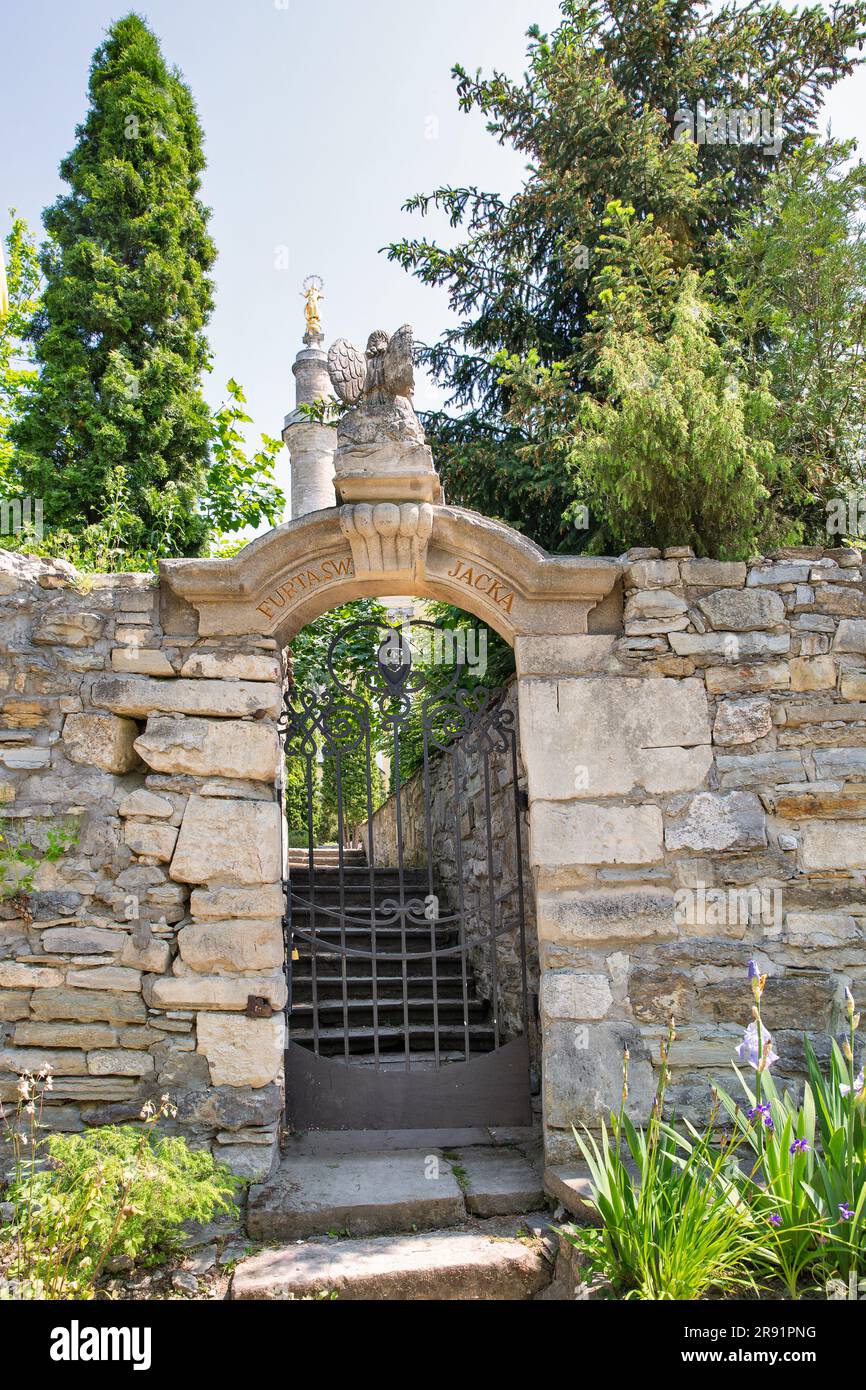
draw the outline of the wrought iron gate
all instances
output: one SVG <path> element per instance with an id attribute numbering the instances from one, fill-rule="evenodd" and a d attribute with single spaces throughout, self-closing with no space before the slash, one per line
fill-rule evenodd
<path id="1" fill-rule="evenodd" d="M 517 743 L 514 716 L 497 695 L 464 680 L 466 663 L 458 658 L 445 668 L 417 660 L 422 643 L 443 653 L 454 634 L 434 623 L 389 624 L 366 620 L 341 628 L 329 646 L 325 687 L 288 691 L 284 727 L 294 805 L 287 819 L 297 847 L 290 851 L 285 928 L 288 984 L 287 1115 L 293 1128 L 431 1128 L 528 1123 L 530 1117 L 526 955 Z M 317 811 L 325 779 L 331 793 L 333 849 L 321 847 Z M 467 778 L 483 816 L 472 833 L 470 864 L 464 853 Z M 509 847 L 515 882 L 503 890 L 500 859 Z M 377 827 L 373 815 L 389 789 L 389 827 Z M 374 660 L 346 661 L 352 649 L 367 650 Z M 402 770 L 413 751 L 417 772 L 407 779 Z"/>

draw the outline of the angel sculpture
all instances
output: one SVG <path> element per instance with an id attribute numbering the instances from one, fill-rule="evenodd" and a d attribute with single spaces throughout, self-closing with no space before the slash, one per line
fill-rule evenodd
<path id="1" fill-rule="evenodd" d="M 410 398 L 414 390 L 413 352 L 414 338 L 412 326 L 404 325 L 392 336 L 382 330 L 376 330 L 369 337 L 365 355 L 346 339 L 337 339 L 328 353 L 328 368 L 332 383 L 340 399 L 350 408 L 362 401 L 373 409 L 399 397 Z"/>
<path id="2" fill-rule="evenodd" d="M 337 339 L 328 352 L 328 369 L 333 388 L 346 409 L 338 421 L 335 461 L 335 483 L 338 499 L 344 502 L 373 498 L 390 501 L 441 500 L 441 488 L 421 424 L 411 402 L 414 389 L 413 353 L 414 335 L 411 327 L 405 324 L 392 336 L 380 329 L 370 334 L 364 354 L 346 339 Z"/>

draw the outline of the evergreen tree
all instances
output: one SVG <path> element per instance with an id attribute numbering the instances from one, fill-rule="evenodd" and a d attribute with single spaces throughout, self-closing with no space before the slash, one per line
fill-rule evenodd
<path id="1" fill-rule="evenodd" d="M 412 238 L 390 246 L 389 256 L 426 284 L 445 287 L 459 323 L 422 354 L 436 379 L 450 390 L 449 410 L 426 420 L 450 500 L 495 513 L 552 550 L 578 550 L 590 540 L 565 519 L 575 498 L 574 473 L 567 474 L 549 440 L 550 398 L 542 420 L 513 410 L 513 382 L 503 379 L 502 356 L 535 361 L 543 370 L 564 363 L 559 382 L 577 396 L 599 391 L 598 358 L 607 340 L 593 314 L 598 307 L 597 276 L 605 271 L 605 218 L 610 204 L 631 205 L 639 222 L 650 218 L 671 243 L 670 310 L 680 293 L 682 272 L 714 272 L 739 218 L 758 205 L 771 173 L 814 133 L 826 92 L 856 67 L 866 20 L 864 1 L 792 11 L 775 2 L 711 6 L 707 0 L 562 0 L 562 23 L 550 37 L 531 29 L 528 70 L 520 82 L 496 71 L 489 77 L 455 68 L 460 107 L 485 116 L 492 136 L 523 154 L 530 168 L 523 186 L 510 200 L 476 187 L 445 187 L 411 198 L 406 208 L 425 214 L 434 206 L 447 215 L 458 239 L 453 246 Z M 699 143 L 701 111 L 722 111 L 726 132 Z M 757 139 L 743 141 L 740 112 L 758 117 Z"/>
<path id="2" fill-rule="evenodd" d="M 39 260 L 34 240 L 24 220 L 11 209 L 12 226 L 5 240 L 5 266 L 0 262 L 0 282 L 5 272 L 5 297 L 0 283 L 0 497 L 18 490 L 18 480 L 12 466 L 13 450 L 9 435 L 12 427 L 20 415 L 23 399 L 36 378 L 27 340 L 30 321 L 37 307 L 40 278 Z"/>
<path id="3" fill-rule="evenodd" d="M 50 239 L 43 252 L 44 302 L 32 329 L 40 372 L 25 417 L 13 431 L 22 488 L 44 499 L 45 525 L 77 530 L 101 519 L 115 469 L 122 468 L 134 533 L 129 548 L 160 548 L 163 554 L 196 554 L 206 542 L 208 526 L 196 505 L 205 481 L 212 418 L 200 390 L 200 377 L 210 358 L 204 328 L 213 307 L 210 271 L 216 252 L 207 228 L 209 213 L 197 196 L 204 162 L 201 128 L 190 91 L 176 69 L 168 68 L 155 36 L 140 17 L 132 13 L 112 25 L 94 57 L 89 78 L 89 109 L 60 172 L 71 188 L 43 216 Z"/>

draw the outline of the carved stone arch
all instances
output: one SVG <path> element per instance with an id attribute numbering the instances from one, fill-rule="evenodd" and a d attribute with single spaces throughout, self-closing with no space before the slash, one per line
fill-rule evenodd
<path id="1" fill-rule="evenodd" d="M 259 634 L 287 643 L 302 627 L 325 612 L 357 598 L 402 593 L 446 601 L 475 614 L 513 646 L 521 636 L 551 636 L 618 631 L 621 624 L 620 563 L 613 559 L 551 556 L 512 528 L 464 509 L 420 503 L 353 503 L 288 522 L 256 539 L 230 560 L 171 560 L 160 563 L 162 579 L 198 611 L 200 637 Z"/>

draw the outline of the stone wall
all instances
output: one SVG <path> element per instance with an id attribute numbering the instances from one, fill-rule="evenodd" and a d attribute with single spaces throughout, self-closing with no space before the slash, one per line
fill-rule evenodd
<path id="1" fill-rule="evenodd" d="M 859 551 L 788 550 L 750 565 L 697 560 L 684 550 L 630 552 L 623 561 L 624 635 L 517 639 L 522 741 L 528 774 L 542 972 L 545 1108 L 548 1156 L 558 1161 L 574 1157 L 571 1123 L 596 1123 L 599 1112 L 619 1102 L 623 1046 L 631 1047 L 631 1110 L 645 1116 L 651 1100 L 660 1040 L 672 1012 L 678 1022 L 671 1095 L 680 1112 L 706 1113 L 711 1077 L 734 1081 L 728 1064 L 752 1009 L 745 971 L 752 955 L 770 975 L 764 1011 L 781 1057 L 776 1073 L 787 1079 L 803 1074 L 803 1030 L 826 1057 L 846 983 L 862 1001 L 866 992 L 866 602 Z"/>
<path id="2" fill-rule="evenodd" d="M 490 933 L 490 914 L 486 804 L 482 757 L 477 747 L 457 758 L 464 903 L 466 937 L 470 940 Z M 496 925 L 516 924 L 518 899 L 517 846 L 514 821 L 516 791 L 510 752 L 494 751 L 490 756 L 491 832 Z M 431 761 L 429 800 L 435 881 L 449 909 L 457 909 L 459 902 L 458 869 L 455 848 L 455 817 L 454 760 L 446 756 Z M 529 857 L 528 817 L 523 814 L 521 841 L 531 1055 L 536 1066 L 540 1063 L 540 1040 L 536 1011 L 539 974 L 533 879 Z M 519 933 L 516 929 L 497 940 L 500 1015 L 507 1038 L 522 1034 L 522 978 Z M 428 855 L 425 825 L 425 792 L 423 772 L 419 770 L 400 791 L 405 865 L 426 866 Z M 375 861 L 383 865 L 397 865 L 396 797 L 392 795 L 372 819 Z M 490 948 L 473 951 L 471 962 L 480 998 L 489 999 L 492 992 Z M 512 680 L 506 688 L 502 707 L 514 716 L 517 712 L 517 682 Z M 526 788 L 522 761 L 518 761 L 518 790 Z M 366 826 L 361 833 L 365 847 L 370 843 Z"/>
<path id="3" fill-rule="evenodd" d="M 866 995 L 866 595 L 859 551 L 788 551 L 750 565 L 695 560 L 687 551 L 633 551 L 620 562 L 535 559 L 516 545 L 501 578 L 515 587 L 517 688 L 541 974 L 544 1112 L 550 1160 L 572 1159 L 571 1123 L 592 1122 L 619 1098 L 622 1046 L 631 1047 L 631 1109 L 647 1114 L 669 1012 L 678 1019 L 672 1097 L 681 1111 L 704 1112 L 710 1078 L 724 1076 L 751 1009 L 745 967 L 754 955 L 771 976 L 764 1002 L 785 1078 L 802 1075 L 804 1028 L 825 1054 L 845 984 Z M 0 555 L 0 799 L 7 828 L 45 851 L 51 827 L 74 825 L 76 842 L 58 857 L 41 859 L 31 893 L 0 899 L 0 1099 L 13 1100 L 18 1070 L 52 1064 L 51 1125 L 67 1128 L 134 1117 L 147 1097 L 168 1092 L 179 1105 L 178 1123 L 195 1143 L 212 1144 L 240 1173 L 259 1174 L 272 1164 L 282 1103 L 283 971 L 278 722 L 283 678 L 279 637 L 261 632 L 272 620 L 254 598 L 272 573 L 245 580 L 236 563 L 190 562 L 165 570 L 176 590 L 201 575 L 200 618 L 168 585 L 137 574 L 80 579 L 63 563 Z M 257 541 L 245 563 L 250 568 L 322 531 L 321 555 L 335 543 L 339 519 L 319 516 Z M 594 589 L 617 600 L 625 598 L 622 632 L 585 631 Z M 589 596 L 541 602 L 520 597 L 526 571 Z M 478 819 L 468 815 L 462 828 L 469 881 L 480 905 Z M 515 869 L 502 854 L 496 891 L 506 891 Z M 454 513 L 467 538 L 490 524 Z M 404 592 L 387 574 L 363 592 Z M 243 635 L 202 638 L 199 629 L 240 631 Z M 450 882 L 443 823 L 441 869 Z"/>
<path id="4" fill-rule="evenodd" d="M 42 858 L 30 893 L 0 897 L 0 1101 L 14 1101 L 17 1072 L 50 1064 L 54 1079 L 45 1121 L 60 1130 L 136 1117 L 147 1097 L 167 1092 L 179 1107 L 178 1124 L 198 1144 L 211 1144 L 237 1172 L 251 1176 L 271 1168 L 280 1113 L 285 989 L 283 966 L 278 732 L 283 670 L 274 639 L 255 637 L 198 640 L 195 611 L 148 575 L 126 574 L 81 578 L 64 562 L 35 561 L 0 552 L 0 802 L 8 839 L 27 837 L 42 853 L 52 826 L 66 825 L 76 841 L 57 858 Z"/>

